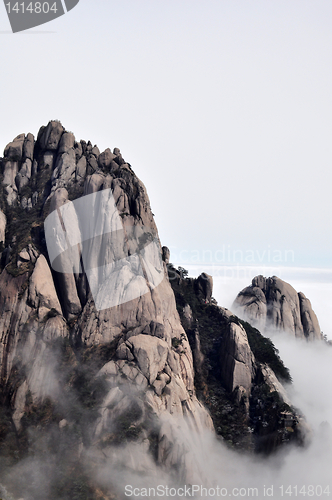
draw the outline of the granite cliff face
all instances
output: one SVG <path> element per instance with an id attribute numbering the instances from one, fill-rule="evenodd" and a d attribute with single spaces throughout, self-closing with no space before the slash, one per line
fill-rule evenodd
<path id="1" fill-rule="evenodd" d="M 195 280 L 183 277 L 169 262 L 169 249 L 161 247 L 145 187 L 117 148 L 101 152 L 89 142 L 79 141 L 56 120 L 40 129 L 36 141 L 32 134 L 17 136 L 5 149 L 1 162 L 0 223 L 1 266 L 0 283 L 0 459 L 4 465 L 0 477 L 18 495 L 26 499 L 81 498 L 108 498 L 107 493 L 116 494 L 118 481 L 110 472 L 116 470 L 145 474 L 167 472 L 176 480 L 188 482 L 202 478 L 199 453 L 193 451 L 202 448 L 202 435 L 215 431 L 235 447 L 268 452 L 289 439 L 302 439 L 300 416 L 291 406 L 282 383 L 290 377 L 270 342 L 256 330 L 216 304 L 212 297 L 213 279 L 205 273 Z M 299 321 L 309 332 L 313 318 L 305 298 L 298 297 L 302 307 Z M 33 456 L 34 466 L 44 476 L 43 487 L 27 471 Z M 291 416 L 294 428 L 288 431 L 279 415 L 286 412 Z M 19 473 L 23 478 L 19 484 L 15 479 Z"/>
<path id="2" fill-rule="evenodd" d="M 68 429 L 78 426 L 80 435 L 75 444 L 77 454 L 93 456 L 92 464 L 116 465 L 117 460 L 110 450 L 121 442 L 130 448 L 135 443 L 135 456 L 150 454 L 157 463 L 187 480 L 197 472 L 190 453 L 183 451 L 185 445 L 178 435 L 179 422 L 193 434 L 213 429 L 211 417 L 195 396 L 193 358 L 186 334 L 180 322 L 173 294 L 162 259 L 151 266 L 158 277 L 157 285 L 145 273 L 152 269 L 145 266 L 144 272 L 137 272 L 136 267 L 143 263 L 149 243 L 154 242 L 162 255 L 146 189 L 117 149 L 101 152 L 89 143 L 79 142 L 56 121 L 41 128 L 36 141 L 32 135 L 20 135 L 6 147 L 1 164 L 1 188 L 0 237 L 2 244 L 0 287 L 0 353 L 2 417 L 2 436 L 5 442 L 6 459 L 16 464 L 14 453 L 24 459 L 27 452 L 25 444 L 31 429 L 31 420 L 48 409 L 49 419 L 35 425 L 55 428 L 60 443 Z M 51 266 L 46 244 L 44 221 L 51 214 L 58 216 L 67 240 L 77 236 L 76 241 L 83 241 L 83 232 L 89 224 L 94 229 L 99 225 L 107 236 L 91 238 L 83 244 L 74 245 L 60 255 L 55 272 Z M 101 297 L 112 307 L 97 306 L 92 292 L 95 276 L 90 269 L 100 271 L 100 262 L 104 262 L 101 286 L 108 289 Z M 91 200 L 83 228 L 74 199 Z M 95 196 L 100 193 L 112 196 L 116 210 L 110 213 Z M 132 470 L 148 470 L 151 464 L 133 456 L 129 463 Z M 88 409 L 92 410 L 88 426 L 85 420 Z M 116 216 L 116 231 L 110 225 Z M 68 226 L 65 216 L 72 213 Z M 60 245 L 57 232 L 54 245 Z"/>
<path id="3" fill-rule="evenodd" d="M 193 352 L 195 373 L 195 385 L 199 397 L 209 409 L 217 433 L 235 448 L 267 453 L 275 451 L 278 446 L 289 441 L 304 442 L 306 431 L 306 424 L 300 412 L 292 407 L 285 386 L 291 382 L 290 373 L 283 363 L 270 339 L 263 337 L 259 331 L 248 323 L 241 320 L 230 311 L 217 305 L 215 299 L 201 293 L 197 285 L 204 279 L 211 284 L 211 278 L 202 275 L 196 279 L 184 277 L 183 269 L 177 270 L 170 265 L 169 270 L 170 282 L 174 291 L 181 320 L 186 332 Z M 292 425 L 285 425 L 284 415 L 287 414 Z"/>
<path id="4" fill-rule="evenodd" d="M 309 341 L 314 340 L 321 340 L 322 336 L 317 317 L 312 309 L 310 301 L 305 296 L 302 292 L 297 293 L 291 285 L 274 276 L 270 278 L 266 278 L 262 276 L 258 276 L 252 279 L 252 284 L 241 291 L 236 298 L 233 307 L 236 312 L 263 331 L 268 328 L 272 328 L 285 331 L 299 338 L 303 338 Z"/>

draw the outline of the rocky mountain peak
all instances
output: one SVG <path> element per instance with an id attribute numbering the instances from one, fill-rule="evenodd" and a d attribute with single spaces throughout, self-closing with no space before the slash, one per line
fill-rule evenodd
<path id="1" fill-rule="evenodd" d="M 237 296 L 233 305 L 233 308 L 239 315 L 244 317 L 263 331 L 269 328 L 286 331 L 299 338 L 303 338 L 307 340 L 321 340 L 322 336 L 317 317 L 312 308 L 310 302 L 302 292 L 298 292 L 289 284 L 275 276 L 266 278 L 261 275 L 253 278 L 251 285 L 242 290 Z"/>
<path id="2" fill-rule="evenodd" d="M 5 148 L 4 157 L 1 161 L 0 232 L 2 243 L 0 286 L 0 366 L 1 372 L 0 396 L 5 413 L 0 422 L 9 422 L 3 433 L 7 442 L 16 441 L 16 454 L 22 459 L 28 451 L 25 445 L 28 433 L 32 432 L 29 416 L 49 406 L 50 417 L 42 428 L 47 441 L 49 428 L 55 425 L 58 442 L 64 442 L 68 428 L 79 428 L 80 438 L 73 436 L 74 447 L 86 456 L 91 453 L 95 456 L 93 468 L 101 460 L 109 466 L 110 461 L 117 466 L 111 450 L 120 444 L 129 448 L 135 443 L 137 451 L 146 457 L 146 465 L 138 459 L 132 463 L 133 468 L 150 467 L 150 456 L 159 464 L 167 464 L 189 479 L 195 472 L 190 454 L 180 452 L 185 445 L 178 435 L 179 422 L 196 430 L 212 431 L 213 425 L 209 414 L 196 397 L 192 351 L 178 315 L 146 189 L 122 156 L 119 148 L 102 152 L 89 142 L 79 141 L 56 120 L 39 130 L 36 142 L 31 134 L 21 134 Z M 87 413 L 92 417 L 88 426 L 86 421 Z"/>

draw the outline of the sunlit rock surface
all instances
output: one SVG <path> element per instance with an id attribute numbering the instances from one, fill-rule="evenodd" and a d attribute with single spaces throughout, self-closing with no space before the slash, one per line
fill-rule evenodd
<path id="1" fill-rule="evenodd" d="M 191 450 L 189 436 L 178 432 L 179 425 L 187 426 L 192 434 L 213 430 L 213 424 L 208 412 L 198 400 L 195 393 L 192 351 L 178 315 L 174 296 L 162 258 L 162 251 L 145 187 L 116 148 L 101 153 L 89 143 L 79 142 L 59 122 L 53 121 L 40 129 L 36 142 L 31 134 L 22 134 L 6 147 L 1 165 L 2 177 L 0 224 L 0 239 L 3 243 L 0 282 L 0 354 L 1 394 L 18 435 L 23 454 L 31 416 L 48 407 L 42 427 L 51 421 L 58 427 L 59 441 L 66 430 L 78 425 L 84 438 L 76 444 L 81 454 L 92 454 L 98 462 L 99 451 L 105 459 L 112 447 L 132 442 L 169 471 L 173 470 L 187 480 L 193 480 L 196 471 L 195 458 L 185 459 L 184 449 Z M 131 454 L 130 467 L 137 470 L 145 469 L 137 454 Z M 90 424 L 86 426 L 85 419 L 91 404 Z M 203 287 L 208 300 L 211 293 Z"/>
<path id="2" fill-rule="evenodd" d="M 234 311 L 263 330 L 271 328 L 288 332 L 298 338 L 304 338 L 308 340 L 320 340 L 322 337 L 318 321 L 309 301 L 302 292 L 298 293 L 291 285 L 274 276 L 270 278 L 266 278 L 262 276 L 258 276 L 252 279 L 252 284 L 241 291 L 236 298 L 233 307 Z"/>
<path id="3" fill-rule="evenodd" d="M 123 470 L 136 474 L 166 475 L 176 482 L 196 483 L 204 479 L 202 468 L 203 440 L 215 433 L 236 448 L 255 451 L 254 436 L 263 437 L 259 423 L 270 411 L 275 418 L 273 427 L 264 429 L 264 437 L 279 434 L 268 446 L 271 452 L 291 438 L 288 432 L 278 427 L 279 415 L 288 400 L 283 382 L 290 376 L 273 349 L 254 328 L 243 323 L 228 310 L 218 306 L 213 298 L 213 279 L 205 272 L 195 280 L 172 268 L 169 249 L 161 246 L 146 190 L 118 148 L 101 152 L 89 142 L 79 141 L 57 121 L 51 121 L 37 136 L 21 134 L 8 144 L 1 160 L 0 219 L 0 385 L 0 460 L 4 465 L 0 472 L 0 481 L 10 485 L 18 498 L 64 499 L 75 483 L 88 500 L 108 498 L 105 491 L 114 493 L 110 471 Z M 253 293 L 239 294 L 238 305 L 250 312 L 252 320 L 264 323 L 270 315 L 276 325 L 293 329 L 296 335 L 317 336 L 318 323 L 308 300 L 285 283 L 271 288 L 267 279 L 259 277 L 252 286 Z M 14 480 L 30 458 L 46 467 L 41 480 L 25 474 L 21 482 Z M 260 344 L 269 351 L 270 361 L 261 359 Z"/>

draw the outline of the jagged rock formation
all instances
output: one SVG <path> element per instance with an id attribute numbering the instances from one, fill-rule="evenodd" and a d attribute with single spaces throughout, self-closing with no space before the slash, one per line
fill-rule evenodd
<path id="1" fill-rule="evenodd" d="M 211 302 L 213 287 L 213 280 L 212 276 L 211 276 L 206 273 L 202 273 L 195 281 L 195 287 L 197 295 L 206 303 L 210 303 Z"/>
<path id="2" fill-rule="evenodd" d="M 206 303 L 197 286 L 197 280 L 190 278 L 183 278 L 184 273 L 181 267 L 178 271 L 170 264 L 168 269 L 170 282 L 173 288 L 181 320 L 188 336 L 194 357 L 195 377 L 195 385 L 199 395 L 210 411 L 217 433 L 237 448 L 260 451 L 267 453 L 276 449 L 280 444 L 293 439 L 301 441 L 305 432 L 305 424 L 301 415 L 291 405 L 284 384 L 291 381 L 290 374 L 281 361 L 275 348 L 270 340 L 262 336 L 258 330 L 235 316 L 232 312 L 213 303 Z M 282 416 L 286 412 L 294 425 L 292 429 L 286 429 Z"/>
<path id="3" fill-rule="evenodd" d="M 154 242 L 161 256 L 161 249 L 146 190 L 117 148 L 100 153 L 97 147 L 83 141 L 78 142 L 59 122 L 53 121 L 40 129 L 36 142 L 31 134 L 18 136 L 6 148 L 1 162 L 0 237 L 2 244 L 0 287 L 0 359 L 2 415 L 0 419 L 0 438 L 12 465 L 29 452 L 26 443 L 31 432 L 31 417 L 47 410 L 47 424 L 36 417 L 39 426 L 47 428 L 52 423 L 59 443 L 66 439 L 66 430 L 78 427 L 81 438 L 73 440 L 80 457 L 93 456 L 92 463 L 99 467 L 116 463 L 111 447 L 134 442 L 137 451 L 155 458 L 155 463 L 177 472 L 178 478 L 188 481 L 199 473 L 190 454 L 190 443 L 177 432 L 179 421 L 193 436 L 203 430 L 213 430 L 211 417 L 195 396 L 193 358 L 186 334 L 180 322 L 173 293 L 169 283 L 165 264 L 154 263 L 140 274 L 136 272 L 137 262 L 144 263 L 149 242 Z M 66 241 L 75 239 L 84 243 L 71 246 L 53 261 L 49 255 L 61 242 L 58 235 L 64 230 Z M 102 287 L 106 288 L 101 295 L 103 299 L 116 305 L 95 307 L 101 291 L 95 286 L 96 270 L 100 269 L 100 259 L 104 259 Z M 90 205 L 83 226 L 76 201 L 83 195 Z M 87 239 L 83 234 L 90 225 L 93 231 L 98 226 L 106 237 Z M 47 230 L 58 231 L 48 252 L 46 246 Z M 140 458 L 131 458 L 131 469 L 145 470 Z M 97 193 L 103 193 L 114 201 L 114 205 L 100 205 L 104 200 Z M 48 229 L 43 221 L 50 215 L 54 219 Z M 86 421 L 88 408 L 94 408 L 87 425 Z M 152 285 L 156 275 L 157 286 Z M 64 499 L 64 492 L 57 494 Z"/>
<path id="4" fill-rule="evenodd" d="M 309 301 L 302 292 L 297 293 L 293 287 L 275 276 L 268 278 L 262 276 L 258 276 L 252 279 L 252 284 L 241 291 L 236 298 L 233 307 L 236 312 L 263 331 L 269 328 L 286 331 L 299 338 L 304 338 L 308 340 L 321 340 L 322 336 L 318 321 Z"/>
<path id="5" fill-rule="evenodd" d="M 5 214 L 1 211 L 0 212 L 0 244 L 5 242 L 5 234 L 6 222 L 6 218 Z"/>
<path id="6" fill-rule="evenodd" d="M 88 499 L 115 498 L 118 480 L 109 471 L 126 469 L 126 480 L 129 472 L 160 475 L 164 470 L 185 484 L 202 479 L 198 456 L 192 449 L 200 449 L 202 433 L 214 430 L 234 447 L 269 452 L 287 440 L 302 438 L 299 414 L 290 405 L 283 383 L 290 378 L 271 342 L 249 325 L 216 304 L 212 296 L 213 278 L 204 272 L 196 280 L 169 264 L 170 253 L 167 247 L 161 247 L 145 187 L 116 148 L 102 152 L 89 142 L 79 141 L 57 121 L 52 121 L 40 129 L 36 141 L 32 134 L 20 134 L 6 147 L 0 163 L 0 447 L 0 482 L 5 482 L 15 494 L 29 500 L 84 498 Z M 296 319 L 310 332 L 315 326 L 309 302 L 300 293 L 301 315 Z M 43 488 L 26 467 L 32 459 L 43 478 Z M 285 426 L 281 417 L 286 412 L 294 424 L 291 430 Z M 262 299 L 258 309 L 264 311 L 263 288 L 254 287 Z"/>
<path id="7" fill-rule="evenodd" d="M 255 372 L 254 366 L 255 360 L 248 341 L 247 335 L 243 327 L 231 321 L 227 334 L 223 338 L 221 344 L 221 369 L 222 377 L 226 386 L 231 393 L 237 389 L 239 400 L 243 394 L 249 399 Z"/>

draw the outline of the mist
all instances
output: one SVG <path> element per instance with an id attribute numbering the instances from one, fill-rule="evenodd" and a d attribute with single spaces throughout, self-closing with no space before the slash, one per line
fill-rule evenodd
<path id="1" fill-rule="evenodd" d="M 168 471 L 156 464 L 149 452 L 148 444 L 131 442 L 120 447 L 108 446 L 100 452 L 80 444 L 77 450 L 77 444 L 81 439 L 69 440 L 65 448 L 51 454 L 43 438 L 38 436 L 38 431 L 31 431 L 36 443 L 34 447 L 34 456 L 23 460 L 13 467 L 8 477 L 11 482 L 20 482 L 20 490 L 26 493 L 19 498 L 0 485 L 1 499 L 6 500 L 48 500 L 53 483 L 62 479 L 58 472 L 62 454 L 66 455 L 73 464 L 80 459 L 85 474 L 105 491 L 114 491 L 119 499 L 132 498 L 192 497 L 204 499 L 228 497 L 239 498 L 288 498 L 291 491 L 292 496 L 326 498 L 331 477 L 332 449 L 332 399 L 329 394 L 332 377 L 332 347 L 323 342 L 309 343 L 272 330 L 263 333 L 270 337 L 279 351 L 281 358 L 289 369 L 293 380 L 286 388 L 292 404 L 305 419 L 307 430 L 305 445 L 286 444 L 274 454 L 268 457 L 237 452 L 231 449 L 212 432 L 199 433 L 185 420 L 177 421 L 177 440 L 183 464 L 192 473 L 179 479 L 178 471 Z M 293 276 L 298 279 L 289 282 L 298 290 L 303 290 L 311 301 L 320 322 L 328 327 L 330 319 L 327 307 L 331 285 L 317 281 L 317 272 L 311 280 L 304 281 L 308 276 L 296 274 L 293 268 Z M 247 279 L 252 270 L 243 275 L 216 277 L 214 295 L 220 305 L 230 307 L 237 293 L 251 282 Z M 57 371 L 52 361 L 52 368 L 47 375 L 47 386 L 53 390 L 58 384 Z M 56 401 L 65 408 L 70 403 L 71 395 L 67 394 L 64 401 Z M 55 426 L 51 430 L 57 437 L 59 430 Z M 52 397 L 60 397 L 56 390 Z M 128 394 L 133 391 L 128 386 Z M 113 495 L 101 497 L 108 499 Z M 84 419 L 89 420 L 85 413 Z"/>
<path id="2" fill-rule="evenodd" d="M 227 485 L 228 490 L 234 488 L 258 488 L 258 498 L 266 498 L 271 491 L 266 488 L 273 486 L 273 498 L 280 498 L 290 496 L 284 493 L 289 485 L 293 496 L 304 486 L 305 496 L 326 497 L 331 486 L 332 442 L 332 400 L 330 396 L 332 376 L 332 347 L 324 342 L 308 342 L 295 338 L 289 334 L 277 332 L 272 329 L 264 332 L 265 336 L 270 337 L 279 351 L 281 358 L 289 369 L 293 382 L 286 387 L 292 404 L 304 418 L 308 427 L 305 447 L 286 445 L 269 459 L 242 455 L 228 449 L 225 445 L 210 437 L 205 437 L 201 464 L 209 484 Z M 210 272 L 214 279 L 214 296 L 220 305 L 230 309 L 238 292 L 250 284 L 253 277 L 258 274 L 269 276 L 275 275 L 287 281 L 298 291 L 305 293 L 318 317 L 322 332 L 332 339 L 332 327 L 330 311 L 332 296 L 331 269 L 285 268 L 232 267 L 220 266 L 200 268 L 188 265 L 189 275 L 196 275 L 203 271 Z"/>
<path id="3" fill-rule="evenodd" d="M 198 436 L 194 436 L 189 429 L 182 426 L 179 433 L 179 439 L 192 444 L 189 452 L 194 454 L 197 464 L 197 482 L 192 484 L 201 489 L 193 496 L 197 498 L 220 498 L 225 496 L 262 499 L 267 497 L 280 498 L 289 497 L 285 490 L 291 486 L 292 496 L 309 496 L 327 498 L 331 479 L 332 447 L 332 400 L 330 396 L 330 386 L 332 378 L 332 348 L 324 343 L 310 343 L 292 338 L 290 335 L 272 332 L 267 332 L 279 350 L 281 356 L 292 375 L 293 383 L 286 387 L 292 403 L 305 418 L 308 433 L 305 446 L 287 445 L 269 458 L 242 454 L 232 450 L 210 433 Z M 117 489 L 126 499 L 125 490 L 127 484 L 137 488 L 144 493 L 136 498 L 155 497 L 148 494 L 148 488 L 155 488 L 159 485 L 166 485 L 178 492 L 184 485 L 175 482 L 172 476 L 163 474 L 150 462 L 143 475 L 123 470 L 118 479 Z M 132 447 L 125 452 L 127 464 L 135 451 Z M 103 477 L 104 481 L 111 469 L 106 465 L 100 473 Z"/>
<path id="4" fill-rule="evenodd" d="M 307 433 L 304 447 L 289 443 L 269 458 L 236 452 L 230 449 L 212 433 L 198 435 L 181 423 L 178 439 L 184 443 L 184 451 L 194 456 L 197 482 L 192 482 L 199 489 L 193 496 L 197 498 L 220 498 L 224 496 L 264 499 L 268 497 L 281 498 L 291 496 L 309 496 L 326 498 L 330 490 L 332 454 L 332 399 L 330 395 L 330 386 L 332 378 L 332 348 L 325 343 L 315 342 L 310 343 L 294 338 L 290 335 L 271 330 L 264 333 L 270 337 L 279 351 L 281 358 L 289 369 L 293 380 L 286 388 L 292 403 L 305 418 Z M 129 492 L 128 484 L 139 489 L 137 498 L 154 498 L 153 494 L 158 485 L 168 485 L 180 498 L 184 485 L 175 481 L 173 476 L 164 473 L 150 461 L 140 459 L 142 464 L 141 474 L 128 470 L 128 463 L 135 456 L 136 450 L 132 446 L 122 451 L 123 463 L 127 460 L 127 466 L 118 477 L 116 488 L 121 498 L 127 498 L 125 491 Z M 297 287 L 300 283 L 315 307 L 331 287 L 328 283 L 322 284 L 314 281 L 317 274 L 309 281 L 305 282 L 297 271 L 297 282 L 290 283 Z M 245 286 L 249 284 L 246 275 L 237 280 L 229 278 L 223 298 L 229 306 L 241 289 L 240 282 Z M 110 462 L 98 474 L 107 482 L 111 468 Z M 328 324 L 329 311 L 320 307 L 324 324 Z M 165 490 L 161 489 L 156 497 L 164 496 Z M 328 303 L 328 296 L 325 295 L 324 306 Z M 216 291 L 220 290 L 222 286 L 219 281 Z M 218 305 L 225 305 L 220 300 Z M 294 268 L 290 273 L 296 274 Z"/>
<path id="5" fill-rule="evenodd" d="M 311 268 L 284 266 L 262 265 L 253 265 L 249 266 L 241 265 L 226 265 L 196 264 L 176 263 L 176 266 L 180 265 L 189 271 L 189 276 L 197 276 L 204 271 L 213 276 L 213 296 L 217 301 L 219 306 L 225 307 L 231 310 L 234 301 L 238 293 L 244 288 L 250 285 L 253 278 L 258 275 L 262 275 L 266 277 L 276 276 L 287 282 L 298 292 L 303 292 L 310 301 L 313 309 L 318 318 L 322 332 L 330 339 L 332 339 L 332 324 L 329 311 L 332 303 L 332 273 L 331 268 Z"/>

